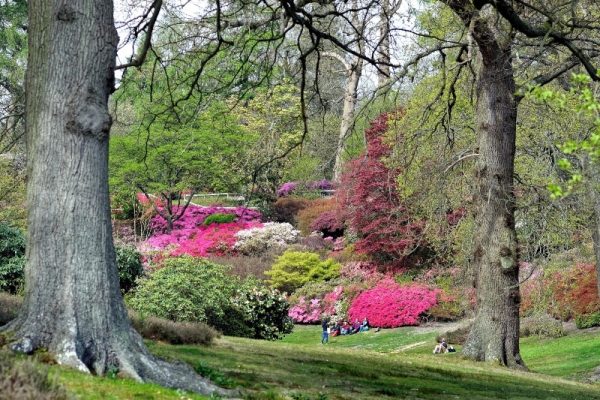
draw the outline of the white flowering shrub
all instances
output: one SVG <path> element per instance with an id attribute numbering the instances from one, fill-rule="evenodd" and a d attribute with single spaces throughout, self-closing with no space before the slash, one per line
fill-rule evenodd
<path id="1" fill-rule="evenodd" d="M 297 242 L 300 236 L 300 231 L 295 229 L 290 223 L 283 223 L 269 222 L 260 227 L 241 230 L 235 234 L 236 242 L 233 248 L 234 250 L 246 255 L 257 255 L 274 248 L 286 246 Z"/>

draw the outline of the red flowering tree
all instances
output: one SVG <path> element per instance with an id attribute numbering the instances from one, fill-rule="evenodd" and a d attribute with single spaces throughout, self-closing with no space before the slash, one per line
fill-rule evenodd
<path id="1" fill-rule="evenodd" d="M 402 202 L 398 192 L 396 179 L 401 170 L 388 167 L 386 162 L 392 151 L 392 145 L 385 140 L 390 114 L 383 114 L 371 123 L 370 127 L 365 133 L 367 144 L 366 152 L 356 159 L 349 162 L 343 175 L 336 195 L 341 208 L 340 218 L 358 235 L 359 239 L 355 244 L 357 252 L 365 254 L 380 265 L 385 267 L 402 268 L 416 262 L 423 249 L 420 238 L 423 222 L 412 219 L 407 208 Z"/>

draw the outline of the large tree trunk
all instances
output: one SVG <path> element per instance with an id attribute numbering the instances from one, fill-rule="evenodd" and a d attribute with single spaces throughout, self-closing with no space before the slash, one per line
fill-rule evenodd
<path id="1" fill-rule="evenodd" d="M 362 70 L 362 59 L 357 59 L 355 63 L 347 66 L 347 78 L 344 96 L 343 110 L 335 156 L 335 160 L 333 172 L 333 180 L 338 183 L 342 173 L 345 144 L 351 133 L 354 122 L 354 118 L 357 98 L 358 87 Z"/>
<path id="2" fill-rule="evenodd" d="M 520 301 L 518 277 L 518 255 L 514 216 L 515 205 L 513 185 L 517 108 L 510 45 L 500 46 L 487 24 L 480 20 L 476 25 L 474 36 L 478 43 L 482 60 L 477 83 L 476 128 L 478 136 L 479 157 L 476 166 L 475 254 L 474 261 L 477 274 L 477 307 L 474 325 L 462 351 L 467 357 L 477 360 L 494 361 L 510 367 L 524 367 L 519 351 L 519 307 Z"/>
<path id="3" fill-rule="evenodd" d="M 16 340 L 12 345 L 13 350 L 30 353 L 40 348 L 48 349 L 60 364 L 71 366 L 83 371 L 101 374 L 116 368 L 122 373 L 140 381 L 153 381 L 163 385 L 206 393 L 222 391 L 196 375 L 186 365 L 172 365 L 150 356 L 140 336 L 131 328 L 120 292 L 112 237 L 108 185 L 108 137 L 111 121 L 106 105 L 114 82 L 113 72 L 118 38 L 114 27 L 112 0 L 29 0 L 29 53 L 27 76 L 26 132 L 28 159 L 28 232 L 25 303 L 19 317 L 5 328 L 12 332 Z"/>

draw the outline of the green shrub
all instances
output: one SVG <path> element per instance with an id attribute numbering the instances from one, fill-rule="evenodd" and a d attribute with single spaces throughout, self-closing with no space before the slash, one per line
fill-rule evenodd
<path id="1" fill-rule="evenodd" d="M 315 253 L 288 250 L 280 256 L 270 270 L 264 273 L 270 277 L 270 282 L 272 286 L 283 291 L 290 293 L 307 283 L 313 281 L 327 281 L 339 276 L 340 264 L 331 259 L 322 261 L 319 255 Z"/>
<path id="2" fill-rule="evenodd" d="M 246 336 L 257 339 L 276 340 L 284 335 L 293 331 L 293 323 L 291 319 L 288 315 L 289 308 L 289 304 L 283 295 L 278 291 L 264 286 L 261 282 L 254 278 L 249 278 L 244 281 L 233 301 L 237 309 L 241 311 L 246 323 L 250 330 Z"/>
<path id="3" fill-rule="evenodd" d="M 141 261 L 141 255 L 134 246 L 117 246 L 115 247 L 121 292 L 126 293 L 136 286 L 136 280 L 143 275 L 143 267 Z"/>
<path id="4" fill-rule="evenodd" d="M 2 292 L 0 292 L 0 326 L 4 325 L 12 320 L 17 316 L 23 301 L 21 297 Z"/>
<path id="5" fill-rule="evenodd" d="M 224 223 L 228 223 L 233 222 L 237 219 L 236 215 L 232 214 L 215 213 L 206 217 L 204 221 L 203 222 L 204 225 L 209 225 L 215 223 L 219 224 Z"/>
<path id="6" fill-rule="evenodd" d="M 215 338 L 219 336 L 218 332 L 206 324 L 202 323 L 184 322 L 176 322 L 152 316 L 145 318 L 140 317 L 140 315 L 134 312 L 129 312 L 129 316 L 133 327 L 146 339 L 163 341 L 172 344 L 195 344 L 208 345 L 212 343 Z"/>
<path id="7" fill-rule="evenodd" d="M 600 326 L 600 311 L 595 313 L 585 314 L 581 315 L 577 315 L 575 319 L 576 327 L 579 329 L 584 329 L 593 327 Z"/>
<path id="8" fill-rule="evenodd" d="M 23 288 L 24 278 L 24 265 L 25 243 L 25 238 L 19 229 L 11 227 L 5 224 L 0 224 L 0 291 L 6 291 L 13 294 L 17 293 Z"/>
<path id="9" fill-rule="evenodd" d="M 138 288 L 126 299 L 133 310 L 143 315 L 154 316 L 180 322 L 186 321 L 207 323 L 227 335 L 268 339 L 274 339 L 291 330 L 287 318 L 287 301 L 277 292 L 264 287 L 255 279 L 243 281 L 228 274 L 228 267 L 212 263 L 207 260 L 185 256 L 165 260 L 163 268 L 140 280 Z"/>
<path id="10" fill-rule="evenodd" d="M 132 309 L 144 315 L 151 315 L 175 321 L 206 322 L 220 330 L 230 306 L 230 299 L 235 292 L 236 280 L 226 274 L 226 267 L 198 258 L 187 256 L 165 259 L 162 269 L 155 272 L 147 278 L 140 279 L 138 287 L 128 301 Z"/>
<path id="11" fill-rule="evenodd" d="M 563 327 L 562 322 L 545 313 L 539 313 L 528 317 L 522 318 L 520 322 L 520 337 L 537 336 L 545 338 L 556 338 L 564 336 L 565 334 Z"/>
<path id="12" fill-rule="evenodd" d="M 49 378 L 47 367 L 37 364 L 30 360 L 18 360 L 9 352 L 0 350 L 0 399 L 25 399 L 48 400 L 58 400 L 69 399 L 70 397 L 66 391 Z"/>

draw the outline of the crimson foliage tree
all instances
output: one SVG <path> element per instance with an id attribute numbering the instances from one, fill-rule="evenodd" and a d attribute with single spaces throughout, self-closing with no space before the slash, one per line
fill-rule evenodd
<path id="1" fill-rule="evenodd" d="M 401 268 L 410 266 L 423 256 L 425 248 L 420 240 L 423 223 L 410 217 L 410 212 L 399 196 L 396 179 L 401 171 L 396 168 L 391 168 L 385 163 L 392 151 L 391 143 L 386 141 L 386 133 L 388 129 L 388 122 L 398 115 L 384 113 L 374 120 L 365 132 L 367 147 L 365 152 L 356 159 L 349 162 L 341 178 L 340 187 L 337 192 L 338 201 L 341 206 L 341 215 L 350 229 L 358 235 L 359 239 L 355 244 L 357 252 L 366 254 L 381 266 L 387 268 Z"/>

